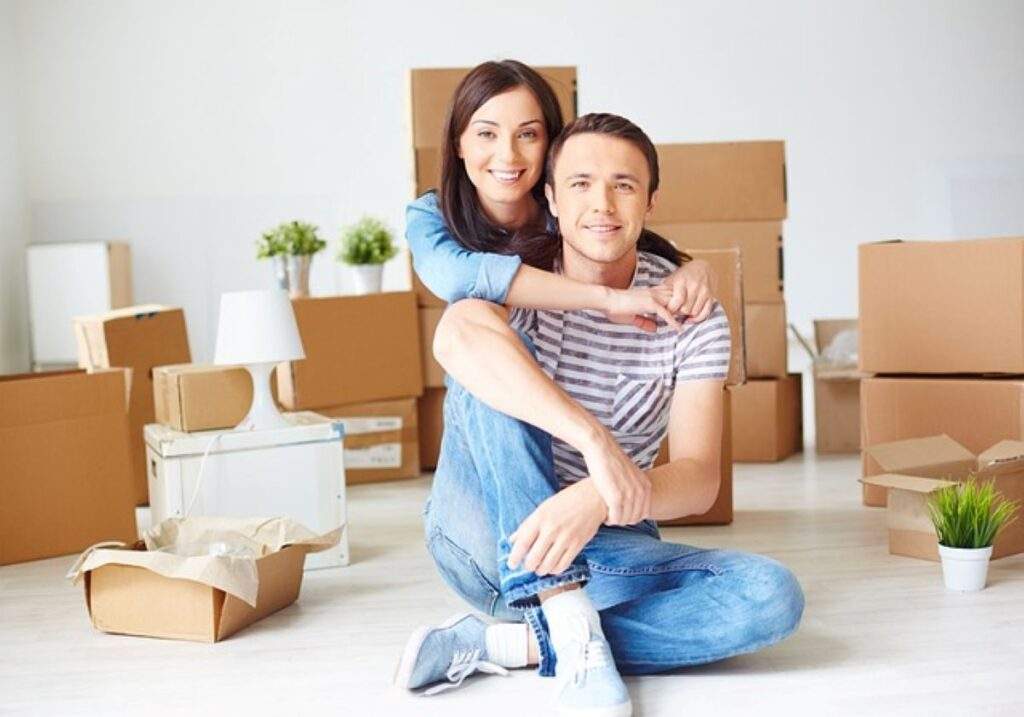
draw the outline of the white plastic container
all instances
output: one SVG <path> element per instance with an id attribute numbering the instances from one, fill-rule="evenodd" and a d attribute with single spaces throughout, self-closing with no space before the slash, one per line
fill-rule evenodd
<path id="1" fill-rule="evenodd" d="M 992 552 L 992 546 L 976 549 L 952 548 L 938 544 L 945 585 L 947 589 L 962 592 L 970 592 L 982 590 L 986 586 L 988 568 Z"/>
<path id="2" fill-rule="evenodd" d="M 357 294 L 367 294 L 380 293 L 382 285 L 383 264 L 368 264 L 366 265 L 353 265 L 352 268 L 356 286 Z"/>

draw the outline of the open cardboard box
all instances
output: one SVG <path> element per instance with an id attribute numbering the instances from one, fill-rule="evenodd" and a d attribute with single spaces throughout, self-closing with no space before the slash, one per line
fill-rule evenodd
<path id="1" fill-rule="evenodd" d="M 67 574 L 74 583 L 84 580 L 86 604 L 94 627 L 105 632 L 216 643 L 264 617 L 293 603 L 299 595 L 306 553 L 329 549 L 339 541 L 343 526 L 321 536 L 286 518 L 260 518 L 244 519 L 197 517 L 186 519 L 170 518 L 146 532 L 144 539 L 131 546 L 107 542 L 86 550 Z M 188 556 L 189 546 L 219 542 L 232 549 L 248 548 L 250 557 L 202 554 Z"/>
<path id="2" fill-rule="evenodd" d="M 936 490 L 964 480 L 973 472 L 982 481 L 993 480 L 996 490 L 1009 500 L 1021 501 L 1024 497 L 1024 441 L 1003 440 L 977 456 L 948 436 L 939 435 L 876 445 L 866 449 L 886 472 L 861 479 L 864 484 L 886 490 L 888 494 L 887 519 L 890 553 L 930 560 L 939 560 L 936 533 L 927 511 L 929 496 Z M 1024 522 L 1017 520 L 1002 530 L 995 541 L 992 559 L 1024 552 Z"/>
<path id="3" fill-rule="evenodd" d="M 840 332 L 858 329 L 858 319 L 814 319 L 815 342 L 813 346 L 791 325 L 792 330 L 798 341 L 811 358 L 814 387 L 816 452 L 823 454 L 846 454 L 859 452 L 861 443 L 860 417 L 860 382 L 863 375 L 858 369 L 855 362 L 848 365 L 833 365 L 823 361 L 822 354 Z"/>

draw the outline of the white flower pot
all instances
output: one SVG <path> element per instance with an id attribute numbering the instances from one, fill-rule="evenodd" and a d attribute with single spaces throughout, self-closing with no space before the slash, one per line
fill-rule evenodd
<path id="1" fill-rule="evenodd" d="M 938 548 L 941 559 L 945 586 L 950 590 L 965 592 L 978 591 L 985 587 L 989 563 L 993 549 L 991 545 L 986 548 L 973 549 L 951 548 L 940 544 Z"/>
<path id="2" fill-rule="evenodd" d="M 381 292 L 383 265 L 379 264 L 374 265 L 354 265 L 351 267 L 355 278 L 356 289 L 358 294 L 369 294 Z"/>

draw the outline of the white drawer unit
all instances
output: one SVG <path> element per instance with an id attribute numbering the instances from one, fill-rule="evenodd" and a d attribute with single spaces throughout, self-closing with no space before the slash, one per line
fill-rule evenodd
<path id="1" fill-rule="evenodd" d="M 261 516 L 287 516 L 320 534 L 347 523 L 343 455 L 343 424 L 311 412 L 284 414 L 293 427 L 259 431 L 226 430 L 184 433 L 159 424 L 145 426 L 151 523 L 155 525 L 166 518 L 192 515 L 244 517 Z M 349 561 L 347 525 L 339 545 L 330 550 L 308 555 L 306 568 L 345 566 Z M 200 469 L 204 455 L 208 453 L 200 481 Z"/>

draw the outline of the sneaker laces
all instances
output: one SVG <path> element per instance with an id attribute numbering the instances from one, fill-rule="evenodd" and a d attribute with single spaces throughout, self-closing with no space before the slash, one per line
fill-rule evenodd
<path id="1" fill-rule="evenodd" d="M 587 672 L 591 670 L 600 669 L 614 664 L 607 642 L 603 639 L 593 639 L 579 644 L 575 668 L 572 679 L 574 686 L 581 687 L 585 684 Z"/>
<path id="2" fill-rule="evenodd" d="M 435 695 L 446 690 L 458 688 L 468 676 L 478 671 L 480 672 L 505 676 L 509 674 L 508 670 L 496 664 L 482 659 L 482 649 L 477 648 L 473 649 L 456 651 L 445 675 L 449 682 L 437 685 L 425 691 L 424 696 Z"/>

